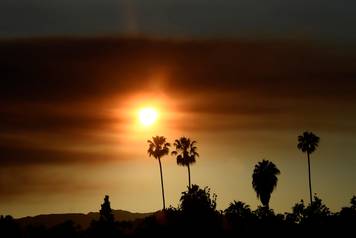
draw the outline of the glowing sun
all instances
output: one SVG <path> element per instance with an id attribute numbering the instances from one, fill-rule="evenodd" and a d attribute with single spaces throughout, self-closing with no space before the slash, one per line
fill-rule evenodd
<path id="1" fill-rule="evenodd" d="M 143 126 L 149 126 L 153 124 L 157 119 L 158 115 L 157 110 L 153 109 L 155 108 L 146 107 L 139 110 L 138 117 L 139 115 L 139 120 Z"/>

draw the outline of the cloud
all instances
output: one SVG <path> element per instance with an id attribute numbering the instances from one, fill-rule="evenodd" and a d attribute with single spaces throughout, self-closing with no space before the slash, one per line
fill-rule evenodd
<path id="1" fill-rule="evenodd" d="M 0 195 L 0 201 L 8 204 L 11 203 L 12 199 L 20 198 L 20 199 L 25 197 L 23 196 L 36 195 L 40 194 L 46 196 L 68 194 L 90 191 L 95 191 L 106 185 L 101 180 L 100 185 L 97 181 L 90 179 L 90 176 L 85 176 L 79 177 L 77 173 L 65 168 L 55 167 L 50 167 L 32 166 L 24 170 L 23 168 L 13 167 L 0 168 Z M 68 176 L 69 173 L 72 176 Z M 16 176 L 12 175 L 16 174 Z"/>
<path id="2" fill-rule="evenodd" d="M 59 38 L 15 41 L 1 41 L 0 46 L 0 71 L 1 75 L 0 88 L 0 164 L 5 165 L 17 165 L 64 163 L 80 163 L 84 161 L 109 161 L 113 156 L 111 147 L 120 142 L 120 136 L 124 136 L 126 123 L 125 106 L 131 95 L 142 92 L 152 95 L 163 93 L 175 102 L 178 110 L 195 123 L 185 123 L 174 118 L 174 129 L 194 131 L 231 131 L 243 129 L 250 130 L 285 130 L 291 128 L 321 128 L 337 131 L 355 131 L 356 73 L 356 56 L 350 53 L 346 54 L 304 42 L 272 41 L 184 41 L 118 38 L 68 39 Z M 111 137 L 112 132 L 118 133 L 118 137 Z M 117 107 L 117 113 L 112 112 Z M 82 149 L 72 150 L 77 147 Z"/>

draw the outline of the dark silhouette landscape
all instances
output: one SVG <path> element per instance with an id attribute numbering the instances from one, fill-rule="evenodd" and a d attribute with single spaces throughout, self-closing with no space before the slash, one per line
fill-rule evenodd
<path id="1" fill-rule="evenodd" d="M 209 187 L 202 188 L 194 184 L 183 193 L 178 208 L 171 207 L 154 213 L 136 214 L 123 211 L 115 211 L 111 209 L 108 195 L 106 198 L 99 213 L 79 214 L 68 214 L 46 215 L 14 219 L 10 216 L 0 216 L 0 227 L 1 237 L 17 238 L 24 237 L 56 237 L 60 238 L 71 237 L 145 237 L 149 236 L 162 237 L 170 236 L 177 237 L 188 233 L 192 235 L 211 235 L 221 237 L 240 237 L 264 235 L 282 237 L 289 233 L 291 237 L 303 236 L 309 234 L 327 236 L 331 234 L 346 235 L 353 234 L 356 221 L 356 195 L 352 198 L 349 205 L 334 213 L 330 211 L 320 198 L 315 195 L 313 203 L 308 205 L 301 201 L 292 207 L 292 211 L 281 214 L 275 212 L 266 206 L 260 206 L 255 210 L 251 210 L 248 204 L 240 201 L 234 201 L 223 211 L 216 210 L 216 195 L 211 193 Z"/>
<path id="2" fill-rule="evenodd" d="M 356 30 L 356 1 L 290 0 L 5 0 L 0 2 L 0 238 L 37 238 L 204 237 L 337 237 L 354 237 L 356 225 Z"/>
<path id="3" fill-rule="evenodd" d="M 81 132 L 74 129 L 80 125 L 91 128 L 93 123 L 101 123 L 101 118 L 85 118 L 85 108 L 82 115 L 77 118 L 66 114 L 61 116 L 51 108 L 30 106 L 20 101 L 27 101 L 39 105 L 45 105 L 42 100 L 53 105 L 83 97 L 92 100 L 104 94 L 111 94 L 111 84 L 128 89 L 135 87 L 135 82 L 126 81 L 124 86 L 112 78 L 104 82 L 98 87 L 87 82 L 95 82 L 98 74 L 109 75 L 106 73 L 116 67 L 117 73 L 130 78 L 129 71 L 146 64 L 155 68 L 161 61 L 176 71 L 173 78 L 182 77 L 179 83 L 189 84 L 188 91 L 202 90 L 204 85 L 191 81 L 192 77 L 216 79 L 221 71 L 229 78 L 235 74 L 233 67 L 218 63 L 222 56 L 226 59 L 240 55 L 233 64 L 247 66 L 245 60 L 263 54 L 269 55 L 269 60 L 260 59 L 256 61 L 250 60 L 249 64 L 254 64 L 254 70 L 240 71 L 240 76 L 251 78 L 249 82 L 229 80 L 223 85 L 215 84 L 210 90 L 228 90 L 229 85 L 243 88 L 249 92 L 249 97 L 270 98 L 272 93 L 268 86 L 260 87 L 262 74 L 272 77 L 278 75 L 270 89 L 277 90 L 280 97 L 289 88 L 288 94 L 296 96 L 305 89 L 296 82 L 292 86 L 280 80 L 281 73 L 272 63 L 266 68 L 264 63 L 273 61 L 290 68 L 299 56 L 298 64 L 303 65 L 298 74 L 309 74 L 311 69 L 308 64 L 301 61 L 307 55 L 314 55 L 312 61 L 323 65 L 313 73 L 323 75 L 324 68 L 329 64 L 337 70 L 352 72 L 355 66 L 352 56 L 342 57 L 336 62 L 334 53 L 324 55 L 321 50 L 307 45 L 291 44 L 252 43 L 231 41 L 162 41 L 143 39 L 94 39 L 85 41 L 60 39 L 56 40 L 39 39 L 31 41 L 4 41 L 0 43 L 1 52 L 0 61 L 4 80 L 0 89 L 3 104 L 0 128 L 5 132 L 22 131 L 77 133 L 78 139 Z M 312 169 L 310 164 L 311 154 L 317 153 L 320 138 L 312 132 L 306 131 L 295 140 L 295 149 L 307 154 L 309 199 L 308 204 L 302 200 L 291 206 L 292 210 L 277 214 L 270 205 L 273 191 L 278 187 L 278 176 L 285 173 L 278 168 L 278 164 L 268 159 L 261 159 L 251 173 L 252 181 L 251 185 L 262 204 L 254 211 L 247 203 L 238 200 L 232 201 L 229 206 L 221 210 L 217 209 L 217 196 L 210 188 L 195 184 L 190 167 L 199 162 L 199 145 L 197 141 L 185 136 L 179 137 L 171 143 L 163 136 L 155 136 L 148 140 L 148 156 L 158 161 L 159 166 L 162 201 L 162 210 L 150 213 L 132 213 L 120 210 L 112 210 L 107 195 L 100 211 L 86 214 L 62 214 L 42 215 L 16 219 L 6 215 L 1 216 L 0 223 L 1 237 L 115 237 L 157 236 L 210 235 L 222 236 L 281 235 L 285 232 L 295 235 L 302 235 L 312 232 L 316 234 L 328 234 L 332 232 L 351 232 L 356 222 L 356 196 L 352 197 L 349 204 L 345 204 L 341 210 L 332 212 L 316 194 L 312 193 Z M 62 153 L 34 148 L 9 145 L 2 143 L 1 153 L 4 158 L 0 162 L 4 168 L 15 166 L 29 166 L 43 163 L 47 157 L 55 157 L 50 164 L 69 164 L 75 161 L 95 164 L 97 160 L 94 154 L 84 159 L 85 154 Z M 164 160 L 169 156 L 176 160 L 177 165 L 187 168 L 187 190 L 183 191 L 176 207 L 166 206 L 164 179 L 168 175 L 164 174 Z M 313 94 L 313 90 L 323 88 L 318 97 L 331 90 L 341 100 L 350 99 L 355 85 L 347 78 L 335 88 L 330 89 L 323 83 L 324 79 L 320 78 L 310 83 L 306 94 Z M 221 110 L 225 113 L 233 113 L 229 110 L 242 110 L 253 114 L 265 114 L 263 107 L 258 107 L 249 101 L 244 109 L 237 105 L 232 108 L 225 108 L 212 104 L 212 110 Z M 261 128 L 248 122 L 240 125 L 235 121 L 233 126 Z M 205 105 L 189 105 L 193 111 L 205 110 Z M 200 70 L 203 65 L 216 68 L 207 72 Z M 3 192 L 11 194 L 11 186 L 2 186 Z M 56 59 L 61 65 L 53 72 L 56 62 L 48 59 Z M 321 121 L 316 128 L 324 128 L 329 126 Z M 10 102 L 17 106 L 15 110 L 4 102 Z M 64 89 L 60 92 L 56 90 L 59 82 Z M 206 57 L 201 56 L 207 53 L 206 49 L 214 50 Z M 22 81 L 17 87 L 11 79 Z M 287 51 L 296 55 L 285 58 Z M 178 83 L 173 80 L 170 86 L 178 87 Z M 105 161 L 110 161 L 116 159 L 110 155 Z M 142 71 L 135 71 L 135 75 L 146 74 Z M 329 56 L 329 62 L 323 62 L 324 58 Z M 46 81 L 44 77 L 51 77 L 52 81 Z M 190 66 L 190 76 L 185 69 Z M 60 75 L 68 75 L 63 81 Z M 297 108 L 292 114 L 300 113 Z M 88 96 L 95 92 L 95 98 Z M 278 126 L 272 123 L 269 128 Z M 209 129 L 217 130 L 214 126 Z M 290 126 L 287 121 L 285 126 Z"/>

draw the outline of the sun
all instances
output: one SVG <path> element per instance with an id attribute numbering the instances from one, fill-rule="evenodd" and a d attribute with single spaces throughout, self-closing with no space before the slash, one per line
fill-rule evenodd
<path id="1" fill-rule="evenodd" d="M 151 107 L 146 107 L 141 109 L 140 109 L 138 114 L 140 123 L 145 126 L 150 126 L 156 122 L 158 115 L 157 110 Z"/>

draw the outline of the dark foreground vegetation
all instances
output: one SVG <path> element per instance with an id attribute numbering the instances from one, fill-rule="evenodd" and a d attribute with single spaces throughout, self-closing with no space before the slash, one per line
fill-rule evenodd
<path id="1" fill-rule="evenodd" d="M 216 210 L 216 195 L 210 193 L 210 188 L 201 188 L 197 185 L 192 185 L 188 190 L 182 193 L 179 208 L 170 207 L 145 218 L 132 221 L 116 221 L 110 206 L 109 197 L 106 196 L 100 210 L 100 218 L 92 221 L 89 227 L 84 229 L 70 220 L 52 227 L 46 227 L 42 225 L 29 225 L 24 227 L 19 224 L 10 216 L 1 216 L 0 221 L 1 237 L 5 238 L 9 237 L 14 238 L 22 237 L 37 238 L 45 237 L 58 238 L 127 237 L 152 237 L 200 236 L 231 237 L 266 236 L 291 236 L 324 235 L 337 234 L 344 235 L 349 234 L 351 238 L 356 225 L 356 196 L 352 197 L 350 205 L 335 213 L 331 212 L 321 199 L 315 196 L 313 202 L 307 205 L 302 201 L 294 205 L 291 213 L 277 214 L 271 209 L 265 206 L 260 206 L 254 211 L 246 204 L 240 201 L 233 201 L 228 208 L 223 211 Z"/>

